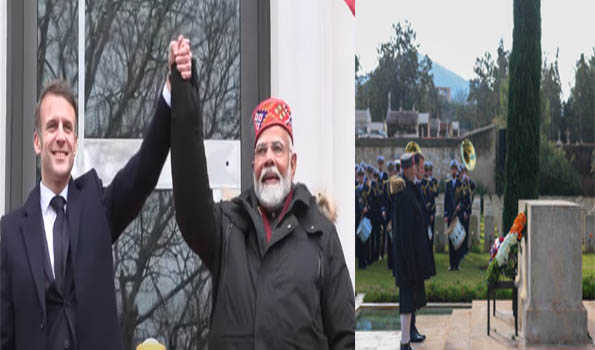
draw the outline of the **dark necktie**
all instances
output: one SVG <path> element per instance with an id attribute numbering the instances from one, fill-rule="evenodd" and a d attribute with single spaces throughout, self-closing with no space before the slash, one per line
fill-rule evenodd
<path id="1" fill-rule="evenodd" d="M 53 238 L 54 260 L 54 274 L 57 286 L 61 289 L 65 269 L 66 257 L 68 249 L 68 236 L 66 231 L 67 227 L 66 222 L 66 218 L 64 208 L 66 204 L 66 200 L 60 196 L 56 196 L 50 201 L 50 206 L 53 208 L 57 215 L 53 228 Z"/>

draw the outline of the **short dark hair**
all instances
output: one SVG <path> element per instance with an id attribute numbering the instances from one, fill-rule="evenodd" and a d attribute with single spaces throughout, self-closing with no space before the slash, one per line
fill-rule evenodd
<path id="1" fill-rule="evenodd" d="M 39 99 L 35 109 L 35 128 L 39 133 L 41 130 L 41 119 L 40 112 L 41 104 L 44 98 L 48 95 L 53 95 L 63 97 L 73 108 L 75 112 L 75 122 L 74 129 L 76 134 L 78 130 L 78 111 L 77 106 L 76 99 L 69 85 L 66 81 L 62 80 L 56 80 L 49 82 L 42 92 Z"/>

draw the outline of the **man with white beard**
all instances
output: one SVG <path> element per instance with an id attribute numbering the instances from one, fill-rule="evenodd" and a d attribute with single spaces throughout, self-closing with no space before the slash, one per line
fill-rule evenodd
<path id="1" fill-rule="evenodd" d="M 252 114 L 255 133 L 255 148 L 253 160 L 253 186 L 231 200 L 213 203 L 207 171 L 202 129 L 202 116 L 198 113 L 199 97 L 193 61 L 191 80 L 183 80 L 176 69 L 171 69 L 172 135 L 171 152 L 173 187 L 177 221 L 184 239 L 211 272 L 213 288 L 213 304 L 209 336 L 209 349 L 354 349 L 354 293 L 335 226 L 322 212 L 316 201 L 304 184 L 293 183 L 298 158 L 293 147 L 292 115 L 289 106 L 282 99 L 270 98 L 260 103 Z M 185 47 L 174 53 L 177 66 L 190 64 L 189 48 Z"/>

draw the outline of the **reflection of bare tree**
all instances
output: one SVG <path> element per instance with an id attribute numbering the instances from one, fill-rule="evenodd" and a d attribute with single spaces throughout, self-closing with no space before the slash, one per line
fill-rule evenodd
<path id="1" fill-rule="evenodd" d="M 126 232 L 113 247 L 116 273 L 116 285 L 123 329 L 125 348 L 131 349 L 144 338 L 149 336 L 169 338 L 169 342 L 181 342 L 178 346 L 167 348 L 194 349 L 181 344 L 191 343 L 195 344 L 206 340 L 206 330 L 208 325 L 210 302 L 210 292 L 209 273 L 183 241 L 173 218 L 172 196 L 170 191 L 157 191 L 150 196 L 141 214 L 129 227 Z"/>
<path id="2" fill-rule="evenodd" d="M 202 113 L 205 118 L 205 138 L 233 138 L 239 136 L 239 41 L 238 2 L 209 0 L 195 1 L 167 0 L 141 0 L 127 1 L 105 0 L 94 2 L 87 10 L 87 38 L 95 38 L 88 41 L 86 47 L 87 56 L 86 65 L 87 135 L 94 137 L 139 137 L 154 109 L 153 101 L 162 86 L 166 71 L 166 53 L 169 42 L 179 33 L 183 33 L 191 38 L 193 50 L 198 61 L 199 79 L 201 83 Z"/>
<path id="3" fill-rule="evenodd" d="M 193 53 L 197 63 L 205 138 L 239 138 L 239 0 L 85 0 L 86 10 L 85 55 L 85 136 L 90 137 L 138 138 L 154 113 L 154 100 L 162 88 L 167 71 L 166 58 L 169 41 L 181 33 L 191 38 Z M 210 311 L 210 275 L 195 254 L 191 252 L 183 241 L 173 218 L 171 191 L 156 191 L 149 197 L 141 214 L 127 229 L 114 246 L 114 265 L 118 304 L 126 349 L 130 349 L 147 336 L 157 337 L 171 349 L 195 349 L 205 347 Z M 65 78 L 76 90 L 78 75 L 78 0 L 38 0 L 38 56 L 37 87 L 39 93 L 44 83 L 52 79 Z"/>
<path id="4" fill-rule="evenodd" d="M 198 43 L 193 49 L 199 62 L 199 79 L 201 87 L 202 115 L 205 116 L 204 127 L 205 138 L 237 138 L 239 134 L 239 118 L 233 116 L 239 116 L 239 47 L 238 4 L 234 1 L 207 0 L 200 3 L 196 15 L 197 23 L 200 27 Z"/>
<path id="5" fill-rule="evenodd" d="M 37 95 L 39 95 L 44 84 L 51 80 L 58 79 L 66 79 L 73 87 L 77 87 L 77 77 L 78 73 L 77 62 L 78 58 L 77 43 L 77 20 L 78 2 L 74 0 L 62 1 L 64 0 L 40 0 L 38 3 L 38 24 L 37 77 Z"/>
<path id="6" fill-rule="evenodd" d="M 206 138 L 226 139 L 239 137 L 239 0 L 86 0 L 85 70 L 86 136 L 91 137 L 141 137 L 142 131 L 154 111 L 154 98 L 162 86 L 166 71 L 166 54 L 168 43 L 181 32 L 191 38 L 193 51 L 198 62 L 202 114 L 205 118 L 204 131 Z M 65 77 L 75 88 L 78 75 L 77 56 L 78 0 L 39 0 L 38 35 L 38 92 L 47 80 Z"/>

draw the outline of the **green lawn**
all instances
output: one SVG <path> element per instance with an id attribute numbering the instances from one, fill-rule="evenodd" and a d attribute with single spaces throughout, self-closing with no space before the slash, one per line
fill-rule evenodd
<path id="1" fill-rule="evenodd" d="M 426 292 L 428 301 L 437 302 L 469 302 L 474 299 L 484 299 L 487 289 L 485 281 L 485 275 L 490 254 L 470 252 L 464 259 L 460 267 L 460 271 L 448 271 L 448 253 L 434 253 L 437 275 L 426 282 Z M 394 278 L 387 268 L 386 259 L 369 266 L 364 270 L 356 269 L 356 293 L 366 293 L 365 302 L 398 302 L 398 290 L 394 283 Z M 595 254 L 583 254 L 583 294 L 585 299 L 595 299 Z M 510 291 L 498 291 L 497 298 L 511 298 Z"/>

